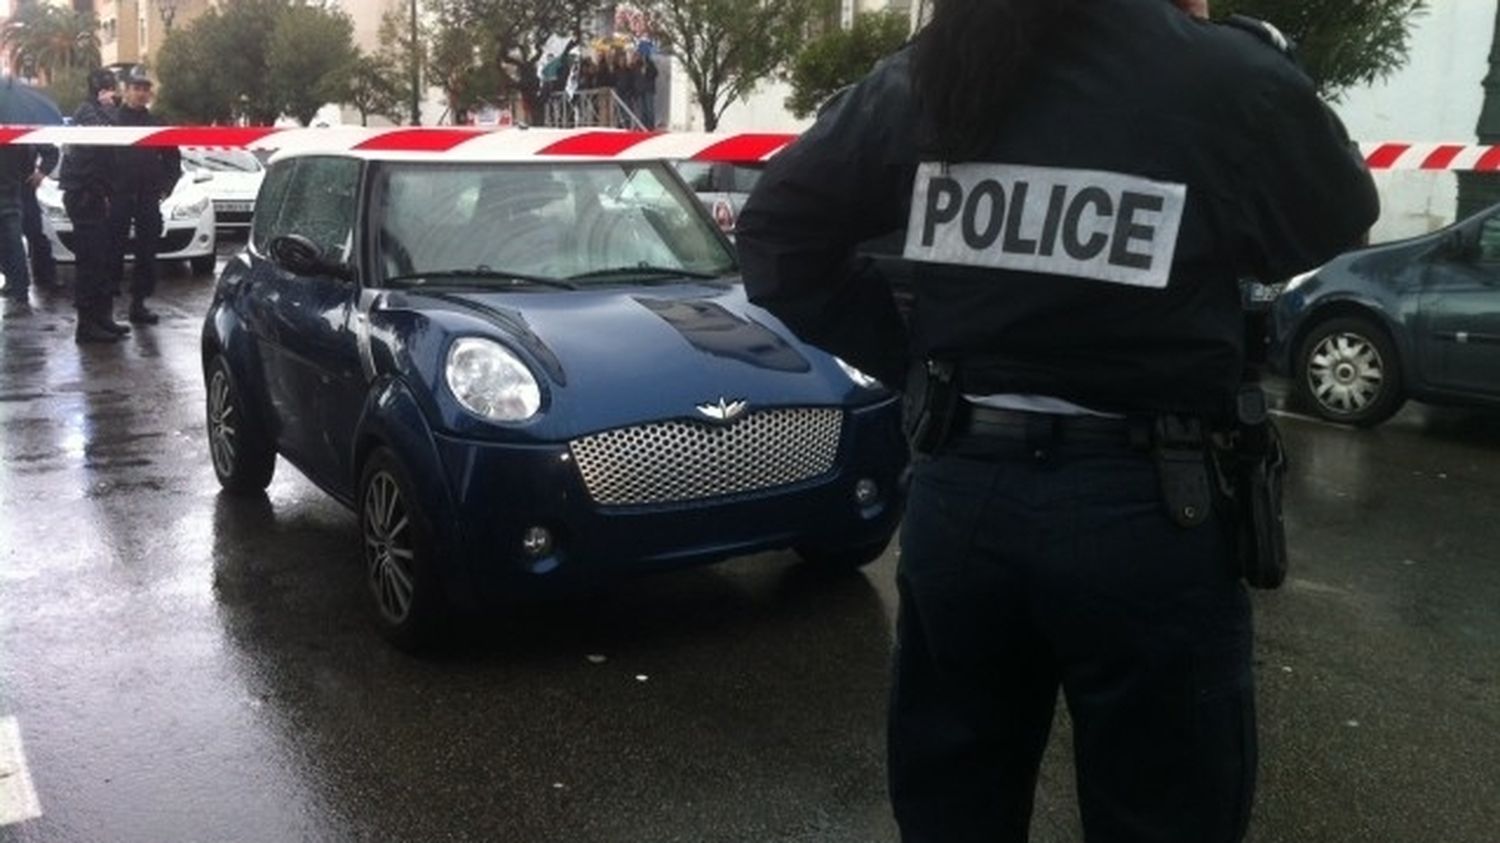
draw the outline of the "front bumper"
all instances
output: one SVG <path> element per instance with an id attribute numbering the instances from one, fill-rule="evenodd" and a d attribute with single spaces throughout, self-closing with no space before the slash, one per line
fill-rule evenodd
<path id="1" fill-rule="evenodd" d="M 185 260 L 215 254 L 215 221 L 212 213 L 206 213 L 194 219 L 180 220 L 165 220 L 157 254 L 159 260 Z M 75 250 L 76 238 L 71 222 L 64 218 L 47 217 L 44 222 L 43 228 L 51 244 L 55 260 L 64 263 L 76 262 Z M 134 237 L 127 244 L 126 254 L 129 258 L 135 253 Z"/>
<path id="2" fill-rule="evenodd" d="M 489 600 L 573 589 L 622 576 L 710 562 L 763 551 L 809 545 L 827 549 L 863 546 L 888 539 L 897 527 L 904 501 L 903 477 L 908 450 L 899 425 L 899 402 L 889 399 L 875 405 L 847 410 L 837 456 L 829 473 L 801 483 L 741 495 L 675 504 L 611 507 L 594 503 L 565 443 L 529 447 L 437 437 L 437 451 L 454 510 L 445 542 L 453 563 L 465 565 L 469 581 Z M 543 527 L 554 539 L 550 551 L 536 556 L 523 550 L 523 537 L 531 527 Z M 879 495 L 866 506 L 856 501 L 855 486 L 861 479 L 874 481 Z"/>

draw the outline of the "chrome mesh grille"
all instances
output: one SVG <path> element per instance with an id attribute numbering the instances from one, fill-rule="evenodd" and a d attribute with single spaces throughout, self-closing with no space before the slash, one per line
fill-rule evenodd
<path id="1" fill-rule="evenodd" d="M 762 490 L 815 478 L 831 471 L 840 441 L 843 413 L 837 408 L 792 408 L 754 412 L 728 426 L 682 421 L 665 421 L 603 432 L 573 440 L 569 446 L 591 496 L 600 505 L 642 505 L 692 501 Z"/>

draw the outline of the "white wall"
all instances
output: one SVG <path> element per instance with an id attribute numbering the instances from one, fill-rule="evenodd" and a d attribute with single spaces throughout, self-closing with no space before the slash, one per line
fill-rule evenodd
<path id="1" fill-rule="evenodd" d="M 765 81 L 747 99 L 732 103 L 721 118 L 719 132 L 800 132 L 812 124 L 811 119 L 797 120 L 785 109 L 784 102 L 791 92 L 790 85 L 777 81 Z M 701 131 L 704 127 L 703 117 L 686 74 L 682 72 L 679 64 L 673 61 L 670 73 L 670 107 L 667 113 L 668 127 L 674 131 Z"/>
<path id="2" fill-rule="evenodd" d="M 1355 139 L 1363 142 L 1418 141 L 1476 142 L 1476 126 L 1483 100 L 1481 83 L 1487 71 L 1498 0 L 1437 0 L 1415 25 L 1408 64 L 1385 82 L 1349 91 L 1335 107 Z M 1395 172 L 1375 174 L 1384 206 L 1382 216 L 1371 236 L 1376 242 L 1421 234 L 1453 222 L 1456 209 L 1457 178 L 1451 173 Z"/>

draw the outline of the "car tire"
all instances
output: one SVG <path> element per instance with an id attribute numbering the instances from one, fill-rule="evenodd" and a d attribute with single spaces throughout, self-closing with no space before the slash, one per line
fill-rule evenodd
<path id="1" fill-rule="evenodd" d="M 216 263 L 216 256 L 211 254 L 191 258 L 189 262 L 191 270 L 194 275 L 211 275 L 215 269 Z"/>
<path id="2" fill-rule="evenodd" d="M 207 369 L 206 423 L 212 465 L 222 487 L 231 493 L 245 494 L 262 492 L 269 484 L 274 472 L 276 455 L 274 445 L 247 404 L 245 396 L 224 357 L 216 354 Z"/>
<path id="3" fill-rule="evenodd" d="M 399 649 L 414 653 L 430 649 L 441 641 L 450 610 L 435 566 L 437 558 L 431 523 L 418 498 L 408 472 L 389 448 L 377 448 L 364 463 L 358 491 L 358 511 L 365 566 L 364 586 L 376 624 L 384 638 Z"/>
<path id="4" fill-rule="evenodd" d="M 812 566 L 822 570 L 851 572 L 856 571 L 878 560 L 890 544 L 891 536 L 881 540 L 864 544 L 834 548 L 808 545 L 795 547 L 795 551 L 802 560 Z"/>
<path id="5" fill-rule="evenodd" d="M 1384 329 L 1368 317 L 1345 316 L 1330 319 L 1315 325 L 1299 346 L 1294 382 L 1297 398 L 1304 407 L 1323 419 L 1364 428 L 1372 427 L 1390 418 L 1404 403 L 1401 365 L 1393 343 Z"/>

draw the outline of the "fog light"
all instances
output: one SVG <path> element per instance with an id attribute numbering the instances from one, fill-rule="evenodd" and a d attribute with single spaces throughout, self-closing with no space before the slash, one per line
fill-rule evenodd
<path id="1" fill-rule="evenodd" d="M 533 527 L 526 530 L 522 539 L 522 550 L 529 558 L 538 559 L 550 555 L 555 545 L 550 531 L 543 527 Z"/>
<path id="2" fill-rule="evenodd" d="M 872 480 L 866 478 L 858 480 L 855 486 L 855 496 L 857 503 L 861 506 L 867 506 L 873 503 L 878 499 L 879 491 L 877 484 Z"/>

